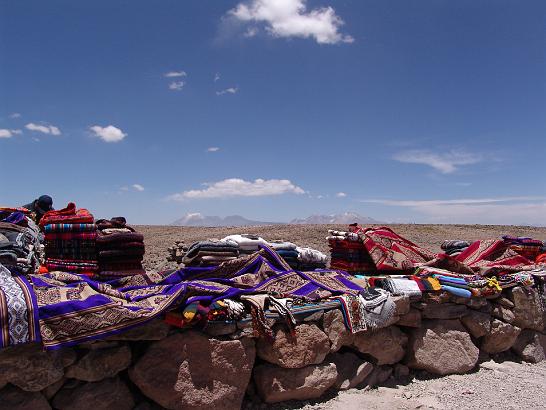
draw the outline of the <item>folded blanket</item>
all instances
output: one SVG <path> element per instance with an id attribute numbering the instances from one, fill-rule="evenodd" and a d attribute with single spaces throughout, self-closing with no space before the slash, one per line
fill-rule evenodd
<path id="1" fill-rule="evenodd" d="M 327 256 L 321 252 L 317 250 L 307 247 L 297 247 L 298 258 L 301 262 L 308 263 L 325 263 L 327 260 Z"/>
<path id="2" fill-rule="evenodd" d="M 246 251 L 256 251 L 260 249 L 260 246 L 266 246 L 269 244 L 264 239 L 256 235 L 248 234 L 243 234 L 239 235 L 231 235 L 227 236 L 222 240 L 228 240 L 236 242 L 241 250 Z"/>
<path id="3" fill-rule="evenodd" d="M 135 232 L 114 233 L 110 234 L 105 234 L 99 230 L 97 238 L 97 245 L 99 246 L 104 244 L 108 244 L 122 242 L 143 242 L 144 238 L 142 234 Z"/>
<path id="4" fill-rule="evenodd" d="M 274 250 L 278 252 L 278 251 L 283 250 L 296 250 L 296 245 L 293 243 L 287 241 L 277 240 L 269 242 L 269 246 Z"/>
<path id="5" fill-rule="evenodd" d="M 76 205 L 72 202 L 67 205 L 66 208 L 59 210 L 52 210 L 45 213 L 40 220 L 39 225 L 43 227 L 49 224 L 58 223 L 75 223 L 92 224 L 94 221 L 93 215 L 86 209 L 76 209 Z"/>
<path id="6" fill-rule="evenodd" d="M 61 223 L 59 224 L 49 224 L 44 226 L 44 231 L 47 235 L 47 233 L 53 233 L 74 232 L 91 232 L 97 229 L 95 224 L 71 223 Z"/>
<path id="7" fill-rule="evenodd" d="M 98 234 L 94 231 L 83 231 L 79 232 L 74 232 L 52 233 L 45 233 L 45 241 L 55 241 L 60 240 L 64 241 L 81 240 L 91 240 L 95 242 Z"/>
<path id="8" fill-rule="evenodd" d="M 110 228 L 127 228 L 131 230 L 133 230 L 134 229 L 128 226 L 127 225 L 125 217 L 114 217 L 109 220 L 105 219 L 101 219 L 96 221 L 97 229 L 102 230 Z"/>
<path id="9" fill-rule="evenodd" d="M 136 256 L 141 256 L 145 254 L 145 248 L 127 248 L 129 249 L 111 250 L 99 250 L 98 255 L 99 260 L 106 260 L 120 258 L 124 258 Z"/>

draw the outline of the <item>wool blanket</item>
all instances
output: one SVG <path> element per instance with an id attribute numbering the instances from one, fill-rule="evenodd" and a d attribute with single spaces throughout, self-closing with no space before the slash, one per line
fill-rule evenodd
<path id="1" fill-rule="evenodd" d="M 48 349 L 54 349 L 108 336 L 144 323 L 174 308 L 181 308 L 197 301 L 208 303 L 218 300 L 246 295 L 265 293 L 280 297 L 293 297 L 312 301 L 316 301 L 340 294 L 358 294 L 363 289 L 352 281 L 347 273 L 332 271 L 298 272 L 292 270 L 270 249 L 263 249 L 252 255 L 227 262 L 217 267 L 205 268 L 185 268 L 178 271 L 159 273 L 149 272 L 143 275 L 136 275 L 108 282 L 98 282 L 82 276 L 61 272 L 30 276 L 36 294 L 43 345 Z"/>
<path id="2" fill-rule="evenodd" d="M 7 268 L 0 264 L 0 348 L 2 348 L 13 345 L 40 341 L 40 332 L 38 326 L 36 297 L 29 282 L 23 275 L 13 274 Z"/>
<path id="3" fill-rule="evenodd" d="M 96 232 L 96 224 L 72 223 L 59 223 L 57 224 L 49 224 L 44 226 L 44 231 L 46 234 L 50 233 L 54 233 L 87 232 Z"/>
<path id="4" fill-rule="evenodd" d="M 39 224 L 42 228 L 49 224 L 93 224 L 94 220 L 93 215 L 86 209 L 77 209 L 75 204 L 71 202 L 67 206 L 67 207 L 60 210 L 52 210 L 45 213 L 40 220 Z"/>

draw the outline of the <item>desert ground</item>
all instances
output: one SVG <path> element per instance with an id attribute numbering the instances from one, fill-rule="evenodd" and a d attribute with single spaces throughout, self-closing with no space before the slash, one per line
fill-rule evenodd
<path id="1" fill-rule="evenodd" d="M 520 363 L 513 356 L 483 363 L 472 374 L 434 377 L 422 372 L 412 373 L 409 379 L 404 382 L 389 380 L 383 386 L 367 390 L 352 389 L 312 402 L 293 402 L 272 406 L 276 409 L 288 408 L 295 409 L 332 409 L 347 410 L 367 408 L 372 409 L 490 409 L 526 409 L 545 408 L 546 398 L 546 362 L 536 364 Z M 282 239 L 291 241 L 301 246 L 310 246 L 328 254 L 328 245 L 325 239 L 328 229 L 346 230 L 346 226 L 336 225 L 268 225 L 270 226 L 205 228 L 199 227 L 143 226 L 136 227 L 145 235 L 146 255 L 144 263 L 147 270 L 161 270 L 177 268 L 176 264 L 166 260 L 168 247 L 176 241 L 183 241 L 189 245 L 195 241 L 211 238 L 219 238 L 236 233 L 255 233 L 268 240 Z M 416 243 L 433 251 L 440 251 L 441 241 L 448 239 L 460 239 L 471 240 L 497 238 L 503 235 L 528 236 L 542 240 L 546 240 L 546 228 L 476 225 L 388 225 L 397 233 Z M 263 409 L 272 407 L 263 404 Z"/>

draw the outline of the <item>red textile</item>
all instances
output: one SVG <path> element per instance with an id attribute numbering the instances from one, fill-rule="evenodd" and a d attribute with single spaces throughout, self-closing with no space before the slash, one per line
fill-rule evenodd
<path id="1" fill-rule="evenodd" d="M 86 209 L 76 209 L 76 205 L 72 202 L 67 205 L 66 208 L 59 210 L 52 210 L 45 213 L 41 219 L 39 224 L 41 228 L 46 225 L 56 223 L 94 223 L 94 219 L 92 214 Z"/>
<path id="2" fill-rule="evenodd" d="M 546 264 L 546 253 L 542 253 L 536 257 L 536 263 L 539 263 Z"/>

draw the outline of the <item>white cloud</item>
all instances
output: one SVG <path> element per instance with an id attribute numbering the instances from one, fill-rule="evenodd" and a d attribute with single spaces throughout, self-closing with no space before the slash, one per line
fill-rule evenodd
<path id="1" fill-rule="evenodd" d="M 16 112 L 11 114 L 10 113 L 9 118 L 15 119 L 18 118 L 21 118 L 22 115 L 19 113 Z"/>
<path id="2" fill-rule="evenodd" d="M 183 88 L 185 84 L 185 82 L 183 81 L 174 81 L 169 84 L 169 89 L 172 90 L 177 91 L 181 91 Z"/>
<path id="3" fill-rule="evenodd" d="M 251 38 L 256 36 L 259 32 L 259 29 L 256 27 L 250 27 L 244 32 L 243 36 L 247 38 Z"/>
<path id="4" fill-rule="evenodd" d="M 214 77 L 214 82 L 218 82 L 216 81 L 220 80 L 221 77 L 219 73 L 216 73 Z"/>
<path id="5" fill-rule="evenodd" d="M 305 194 L 304 190 L 291 182 L 290 180 L 282 179 L 273 179 L 267 180 L 261 179 L 257 179 L 253 181 L 247 181 L 237 178 L 231 178 L 216 182 L 202 184 L 206 187 L 201 190 L 191 190 L 169 196 L 168 199 L 179 201 L 187 199 L 222 198 L 233 197 L 253 197 L 279 195 L 290 193 L 297 194 Z"/>
<path id="6" fill-rule="evenodd" d="M 22 130 L 18 129 L 12 129 L 10 130 L 12 134 L 16 135 L 20 135 L 24 132 Z"/>
<path id="7" fill-rule="evenodd" d="M 126 192 L 124 191 L 129 191 L 129 187 L 127 186 L 122 186 L 120 189 L 120 190 Z"/>
<path id="8" fill-rule="evenodd" d="M 239 3 L 235 8 L 229 11 L 228 15 L 239 21 L 251 23 L 263 23 L 267 32 L 274 37 L 291 37 L 312 38 L 320 44 L 334 44 L 342 42 L 349 43 L 354 41 L 353 37 L 339 32 L 340 27 L 344 24 L 343 20 L 337 15 L 332 7 L 324 7 L 307 10 L 306 0 L 251 0 L 246 2 Z M 246 33 L 254 33 L 253 30 Z"/>
<path id="9" fill-rule="evenodd" d="M 100 126 L 96 125 L 89 128 L 96 135 L 94 136 L 98 137 L 105 142 L 112 143 L 121 141 L 128 135 L 120 129 L 112 125 L 109 125 L 105 127 Z"/>
<path id="10" fill-rule="evenodd" d="M 8 129 L 0 129 L 0 138 L 11 138 L 13 135 L 12 131 Z"/>
<path id="11" fill-rule="evenodd" d="M 37 124 L 33 123 L 29 123 L 24 126 L 29 130 L 39 132 L 46 134 L 57 135 L 55 136 L 61 135 L 60 129 L 58 127 L 50 125 Z"/>
<path id="12" fill-rule="evenodd" d="M 188 74 L 184 71 L 172 71 L 167 73 L 166 74 L 165 72 L 164 77 L 169 78 L 186 77 L 187 75 Z"/>
<path id="13" fill-rule="evenodd" d="M 506 224 L 522 224 L 527 223 L 539 225 L 546 225 L 546 196 L 522 196 L 520 197 L 507 197 L 472 199 L 432 200 L 386 200 L 378 199 L 366 200 L 362 202 L 409 208 L 414 212 L 425 216 L 427 222 L 446 223 Z"/>
<path id="14" fill-rule="evenodd" d="M 235 94 L 238 92 L 238 88 L 236 87 L 232 87 L 219 91 L 216 92 L 216 95 L 221 96 L 219 95 L 230 94 Z"/>
<path id="15" fill-rule="evenodd" d="M 220 148 L 218 147 L 209 147 L 208 149 L 207 147 L 207 152 L 216 152 L 220 150 Z"/>
<path id="16" fill-rule="evenodd" d="M 143 186 L 139 184 L 133 184 L 132 187 L 137 191 L 141 192 L 145 190 Z"/>
<path id="17" fill-rule="evenodd" d="M 405 163 L 420 164 L 429 166 L 445 174 L 453 173 L 457 170 L 459 166 L 474 164 L 482 161 L 482 156 L 480 155 L 469 153 L 463 151 L 453 150 L 442 153 L 435 153 L 428 150 L 410 150 L 397 153 L 393 157 L 394 160 Z"/>
<path id="18" fill-rule="evenodd" d="M 343 198 L 347 196 L 347 194 L 343 192 L 338 192 L 336 195 L 336 197 L 341 198 Z"/>

